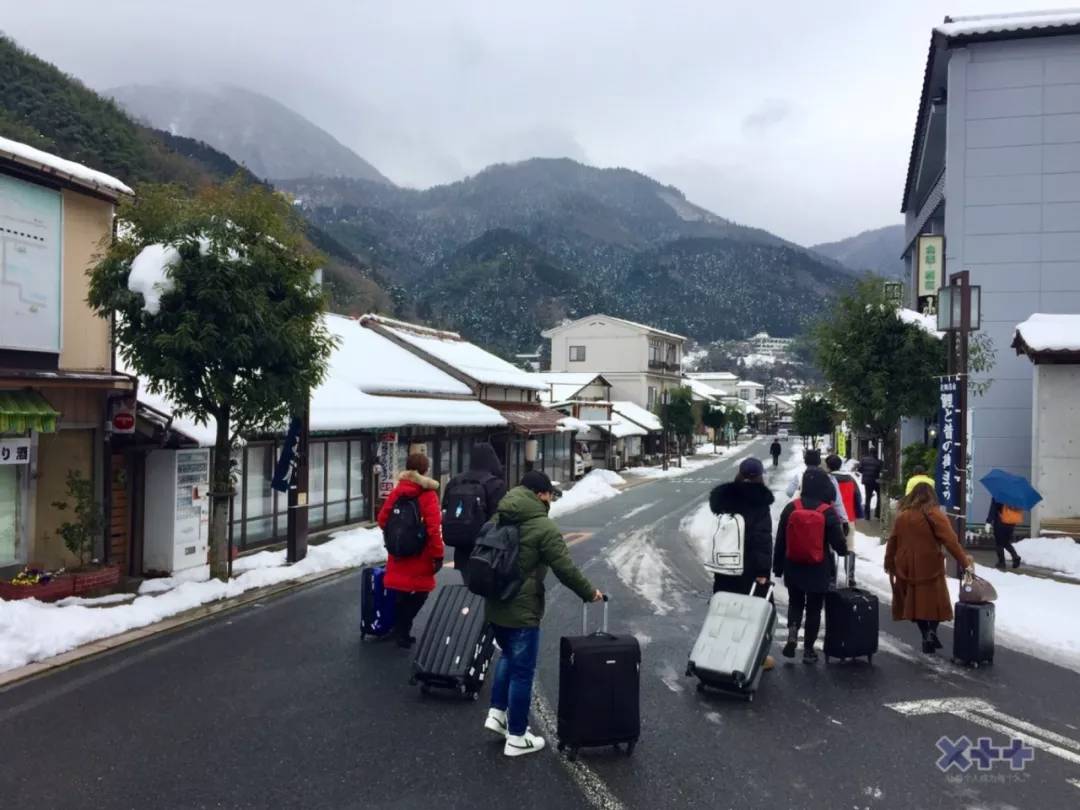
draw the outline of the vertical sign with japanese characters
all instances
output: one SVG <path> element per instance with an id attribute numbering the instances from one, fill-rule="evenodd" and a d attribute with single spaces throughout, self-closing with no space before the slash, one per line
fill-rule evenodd
<path id="1" fill-rule="evenodd" d="M 398 436 L 396 432 L 388 432 L 380 435 L 377 452 L 377 460 L 379 477 L 378 486 L 378 496 L 382 499 L 386 498 L 394 488 L 397 476 L 397 452 Z"/>
<path id="2" fill-rule="evenodd" d="M 962 495 L 959 491 L 959 487 L 962 459 L 962 449 L 957 440 L 959 436 L 958 421 L 962 417 L 957 408 L 960 381 L 956 375 L 941 378 L 939 393 L 938 434 L 939 440 L 938 455 L 935 479 L 937 496 L 942 506 L 947 512 L 954 513 L 959 509 Z"/>
<path id="3" fill-rule="evenodd" d="M 24 438 L 16 438 L 0 439 L 0 465 L 29 464 L 30 458 L 31 440 L 28 436 Z"/>

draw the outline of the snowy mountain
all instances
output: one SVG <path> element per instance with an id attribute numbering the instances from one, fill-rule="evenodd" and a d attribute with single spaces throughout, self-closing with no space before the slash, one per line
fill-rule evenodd
<path id="1" fill-rule="evenodd" d="M 763 329 L 777 335 L 794 335 L 821 309 L 821 301 L 853 278 L 842 266 L 760 229 L 739 225 L 691 203 L 679 190 L 627 169 L 598 169 L 566 159 L 535 159 L 513 164 L 499 164 L 459 182 L 422 191 L 391 187 L 360 181 L 313 179 L 284 183 L 300 201 L 307 216 L 385 276 L 417 294 L 416 315 L 433 318 L 476 339 L 486 339 L 505 352 L 527 350 L 536 345 L 538 332 L 562 318 L 598 310 L 651 323 L 703 341 L 744 336 Z"/>
<path id="2" fill-rule="evenodd" d="M 223 86 L 211 89 L 192 88 L 171 84 L 122 86 L 107 92 L 134 117 L 164 131 L 198 139 L 229 155 L 260 178 L 274 180 L 314 177 L 343 177 L 389 184 L 389 180 L 369 163 L 312 122 L 274 99 L 238 87 Z"/>
<path id="3" fill-rule="evenodd" d="M 868 270 L 889 277 L 898 277 L 905 274 L 905 267 L 900 257 L 904 247 L 904 225 L 895 225 L 867 231 L 840 241 L 815 245 L 810 248 L 822 255 L 837 261 L 851 270 L 860 272 Z"/>

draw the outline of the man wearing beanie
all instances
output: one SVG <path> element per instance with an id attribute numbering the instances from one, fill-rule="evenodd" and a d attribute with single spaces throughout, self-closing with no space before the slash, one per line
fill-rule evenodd
<path id="1" fill-rule="evenodd" d="M 498 524 L 516 524 L 520 532 L 518 563 L 522 584 L 517 594 L 509 600 L 486 599 L 486 616 L 493 626 L 495 637 L 502 652 L 492 681 L 491 706 L 484 724 L 485 728 L 505 737 L 504 752 L 505 756 L 519 756 L 540 751 L 545 745 L 544 739 L 528 730 L 527 723 L 539 645 L 539 628 L 544 612 L 545 600 L 544 581 L 549 567 L 561 583 L 573 591 L 585 602 L 602 600 L 603 596 L 574 564 L 560 531 L 548 514 L 550 505 L 560 494 L 547 475 L 537 470 L 524 474 L 520 485 L 510 490 L 499 503 L 495 518 Z"/>

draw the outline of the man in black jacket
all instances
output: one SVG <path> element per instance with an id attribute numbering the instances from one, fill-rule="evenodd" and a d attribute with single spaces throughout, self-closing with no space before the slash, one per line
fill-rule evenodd
<path id="1" fill-rule="evenodd" d="M 453 478 L 446 486 L 443 504 L 444 508 L 444 528 L 446 521 L 445 513 L 455 492 L 463 481 L 477 482 L 481 485 L 485 493 L 484 514 L 483 518 L 485 522 L 493 517 L 500 501 L 508 493 L 503 468 L 492 445 L 485 442 L 478 442 L 472 446 L 468 471 Z M 472 552 L 474 543 L 466 541 L 457 541 L 452 544 L 454 548 L 454 566 L 465 581 L 466 564 Z M 446 543 L 451 544 L 450 537 L 445 537 Z M 474 542 L 478 532 L 470 539 Z"/>
<path id="2" fill-rule="evenodd" d="M 772 458 L 774 468 L 778 466 L 779 459 L 782 453 L 782 446 L 779 440 L 779 436 L 774 438 L 770 446 L 770 454 Z"/>
<path id="3" fill-rule="evenodd" d="M 864 508 L 867 519 L 869 519 L 871 499 L 874 492 L 878 495 L 874 510 L 876 519 L 881 520 L 881 508 L 880 477 L 883 467 L 882 461 L 877 457 L 874 446 L 871 445 L 867 455 L 860 459 L 859 470 L 862 477 L 865 494 Z"/>

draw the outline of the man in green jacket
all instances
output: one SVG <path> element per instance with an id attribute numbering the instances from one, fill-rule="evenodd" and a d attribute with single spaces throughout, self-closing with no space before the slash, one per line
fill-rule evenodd
<path id="1" fill-rule="evenodd" d="M 527 724 L 539 644 L 539 627 L 545 607 L 544 581 L 549 567 L 564 585 L 573 591 L 584 601 L 601 601 L 603 596 L 573 563 L 561 532 L 548 514 L 550 503 L 557 497 L 556 490 L 549 477 L 538 470 L 524 474 L 520 485 L 510 490 L 499 503 L 496 518 L 498 524 L 513 523 L 520 528 L 518 562 L 523 584 L 515 597 L 505 601 L 487 599 L 486 616 L 493 626 L 495 638 L 502 652 L 492 682 L 491 706 L 484 727 L 505 737 L 504 755 L 518 756 L 542 750 L 545 740 L 529 731 Z"/>

